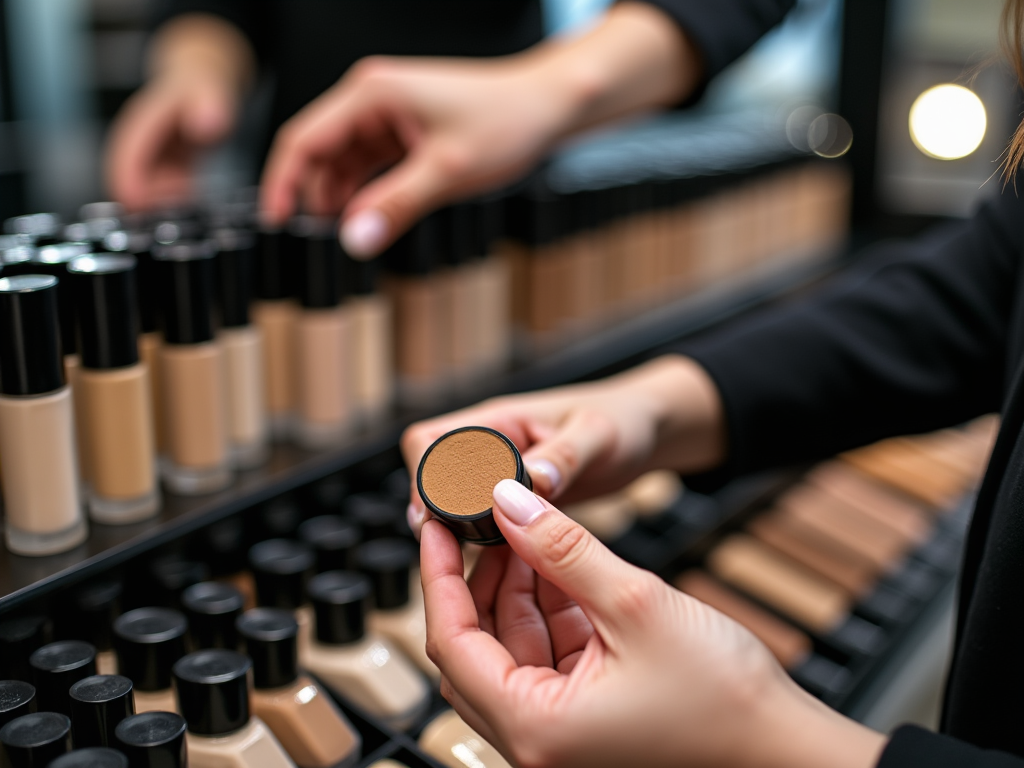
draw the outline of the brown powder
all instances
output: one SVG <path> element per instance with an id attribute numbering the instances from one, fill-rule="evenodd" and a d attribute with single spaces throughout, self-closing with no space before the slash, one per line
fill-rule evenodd
<path id="1" fill-rule="evenodd" d="M 511 449 L 502 439 L 489 432 L 478 430 L 467 430 L 450 435 L 435 446 L 428 455 L 423 465 L 420 477 L 424 493 L 437 508 L 454 515 L 469 516 L 481 513 L 492 507 L 492 490 L 500 480 L 516 478 L 516 461 Z"/>

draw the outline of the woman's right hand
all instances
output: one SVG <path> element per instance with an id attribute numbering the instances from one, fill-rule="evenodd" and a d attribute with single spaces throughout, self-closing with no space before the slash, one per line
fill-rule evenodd
<path id="1" fill-rule="evenodd" d="M 616 490 L 650 469 L 668 467 L 691 473 L 711 468 L 721 461 L 725 452 L 723 420 L 717 389 L 705 371 L 694 361 L 673 354 L 604 380 L 489 400 L 472 407 L 413 425 L 402 438 L 401 449 L 413 479 L 408 517 L 410 526 L 417 533 L 428 516 L 416 489 L 415 474 L 422 455 L 435 440 L 448 431 L 463 426 L 486 426 L 504 433 L 519 447 L 536 492 L 546 498 L 570 502 Z"/>

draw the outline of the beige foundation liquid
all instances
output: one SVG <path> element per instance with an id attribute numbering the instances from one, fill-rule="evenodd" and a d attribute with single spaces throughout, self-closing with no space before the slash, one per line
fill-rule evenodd
<path id="1" fill-rule="evenodd" d="M 86 408 L 83 398 L 79 378 L 81 367 L 81 360 L 78 354 L 64 355 L 63 362 L 66 380 L 71 390 L 74 414 L 76 454 L 79 480 L 83 498 L 87 498 L 89 494 L 91 485 L 91 456 L 87 443 L 87 421 Z"/>
<path id="2" fill-rule="evenodd" d="M 92 519 L 111 524 L 134 522 L 152 516 L 160 508 L 156 480 L 156 462 L 148 372 L 139 357 L 137 338 L 138 325 L 135 290 L 136 260 L 131 256 L 100 255 L 79 258 L 69 265 L 68 272 L 74 287 L 82 346 L 78 385 L 85 431 L 83 448 L 90 459 L 92 486 L 89 502 Z"/>
<path id="3" fill-rule="evenodd" d="M 421 749 L 442 764 L 451 768 L 465 768 L 469 766 L 476 768 L 511 768 L 499 752 L 464 722 L 454 710 L 449 710 L 439 715 L 425 727 L 418 741 Z"/>
<path id="4" fill-rule="evenodd" d="M 160 351 L 162 344 L 162 336 L 158 331 L 140 334 L 139 341 L 139 350 L 140 358 L 148 373 L 148 380 L 150 391 L 150 401 L 152 405 L 152 416 L 155 448 L 158 456 L 162 456 L 166 449 L 165 431 L 162 407 L 161 372 L 159 367 Z"/>
<path id="5" fill-rule="evenodd" d="M 264 347 L 264 390 L 271 434 L 276 439 L 291 437 L 295 395 L 293 349 L 293 330 L 299 307 L 292 299 L 292 281 L 295 263 L 284 250 L 297 244 L 293 236 L 283 230 L 263 228 L 257 234 L 257 254 L 254 286 L 256 299 L 252 307 L 252 321 L 262 332 Z"/>
<path id="6" fill-rule="evenodd" d="M 75 456 L 74 417 L 71 390 L 66 386 L 61 358 L 57 311 L 57 279 L 49 276 L 25 275 L 0 279 L 0 452 L 4 457 L 2 468 L 2 489 L 5 506 L 5 540 L 10 551 L 26 555 L 48 555 L 72 549 L 86 539 L 87 529 L 82 509 Z"/>
<path id="7" fill-rule="evenodd" d="M 394 368 L 392 357 L 394 325 L 392 304 L 388 296 L 378 291 L 375 261 L 357 261 L 346 256 L 347 271 L 351 278 L 352 294 L 347 300 L 352 323 L 352 376 L 353 400 L 357 421 L 363 424 L 374 424 L 390 411 L 395 397 Z"/>

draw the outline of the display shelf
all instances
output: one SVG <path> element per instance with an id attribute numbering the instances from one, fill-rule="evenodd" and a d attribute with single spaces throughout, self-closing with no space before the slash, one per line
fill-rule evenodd
<path id="1" fill-rule="evenodd" d="M 270 460 L 264 467 L 239 474 L 233 485 L 221 493 L 189 498 L 165 494 L 161 514 L 152 520 L 125 526 L 92 525 L 89 539 L 77 549 L 59 555 L 36 558 L 17 556 L 0 547 L 0 614 L 183 537 L 210 524 L 394 448 L 405 426 L 429 412 L 400 412 L 374 429 L 362 431 L 340 448 L 311 453 L 287 444 L 274 446 Z M 542 388 L 596 376 L 618 368 L 674 340 L 712 326 L 749 309 L 764 305 L 807 287 L 835 271 L 843 261 L 834 252 L 787 261 L 785 266 L 765 267 L 611 327 L 498 378 L 473 393 L 450 399 L 434 412 L 449 410 L 491 395 Z"/>

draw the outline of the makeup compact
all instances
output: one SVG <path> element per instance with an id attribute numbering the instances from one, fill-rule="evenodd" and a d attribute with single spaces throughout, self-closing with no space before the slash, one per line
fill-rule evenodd
<path id="1" fill-rule="evenodd" d="M 417 486 L 421 499 L 435 516 L 464 541 L 486 545 L 502 543 L 504 539 L 492 515 L 493 489 L 501 480 L 513 479 L 532 490 L 532 483 L 518 450 L 510 439 L 498 431 L 485 427 L 470 426 L 457 429 L 442 436 L 427 449 L 420 463 L 417 474 Z"/>

